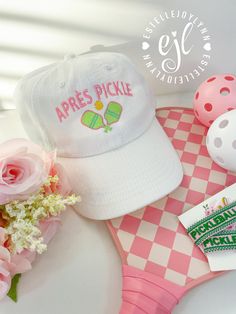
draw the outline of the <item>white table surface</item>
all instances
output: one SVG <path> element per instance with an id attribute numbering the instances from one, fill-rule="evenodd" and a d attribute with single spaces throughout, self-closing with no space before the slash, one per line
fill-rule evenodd
<path id="1" fill-rule="evenodd" d="M 0 314 L 118 314 L 121 301 L 121 265 L 119 257 L 104 223 L 88 220 L 78 215 L 73 210 L 69 210 L 63 214 L 63 225 L 51 243 L 48 251 L 37 259 L 32 270 L 23 275 L 19 287 L 19 300 L 16 304 L 6 297 L 0 304 Z M 236 280 L 236 272 L 232 271 L 222 276 L 203 284 L 189 292 L 175 309 L 173 314 L 236 314 L 235 284 Z M 26 137 L 19 119 L 15 111 L 0 112 L 0 141 L 15 137 Z M 192 95 L 172 95 L 167 98 L 159 97 L 157 102 L 163 105 L 188 105 Z"/>

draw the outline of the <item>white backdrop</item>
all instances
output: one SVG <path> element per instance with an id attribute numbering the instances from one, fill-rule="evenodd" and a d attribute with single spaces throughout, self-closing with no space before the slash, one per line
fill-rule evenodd
<path id="1" fill-rule="evenodd" d="M 37 68 L 60 59 L 68 52 L 83 53 L 90 51 L 110 50 L 123 52 L 132 58 L 148 80 L 160 104 L 189 105 L 192 99 L 193 91 L 204 78 L 214 73 L 227 72 L 236 73 L 235 53 L 236 49 L 236 23 L 235 18 L 236 0 L 184 0 L 180 1 L 174 0 L 72 0 L 0 0 L 0 109 L 13 108 L 12 95 L 17 80 L 23 75 Z M 62 228 L 52 243 L 49 251 L 36 262 L 32 271 L 24 275 L 20 284 L 19 301 L 16 305 L 7 298 L 1 303 L 0 314 L 55 314 L 92 314 L 113 314 L 118 313 L 121 297 L 121 285 L 120 260 L 110 237 L 104 225 L 99 222 L 90 222 L 78 216 L 72 211 L 67 211 Z M 151 76 L 142 63 L 140 46 L 143 31 L 148 22 L 157 14 L 172 9 L 186 10 L 198 16 L 205 22 L 212 37 L 212 61 L 204 75 L 188 84 L 174 87 L 162 83 Z M 201 286 L 189 293 L 175 310 L 176 314 L 219 313 L 235 314 L 235 286 L 236 272 L 230 273 Z M 19 118 L 14 110 L 0 113 L 0 141 L 17 136 L 25 136 Z M 194 62 L 194 58 L 189 62 L 189 66 Z M 170 94 L 166 98 L 163 94 Z M 162 28 L 161 31 L 170 31 Z M 163 24 L 164 28 L 169 26 Z"/>
<path id="2" fill-rule="evenodd" d="M 204 78 L 214 73 L 227 72 L 236 73 L 235 53 L 236 49 L 236 23 L 235 19 L 236 1 L 232 0 L 221 1 L 211 0 L 200 0 L 196 1 L 184 0 L 180 1 L 174 0 L 122 0 L 118 1 L 112 0 L 43 0 L 39 1 L 25 0 L 0 0 L 0 99 L 2 108 L 12 107 L 12 94 L 17 80 L 23 75 L 39 67 L 63 58 L 63 55 L 69 52 L 82 53 L 92 50 L 109 50 L 120 51 L 130 56 L 147 78 L 151 85 L 156 95 L 187 91 L 193 91 Z M 140 46 L 143 31 L 149 21 L 155 16 L 171 9 L 186 10 L 198 16 L 206 25 L 211 36 L 212 50 L 211 55 L 212 59 L 207 71 L 197 79 L 187 84 L 175 86 L 170 86 L 155 79 L 148 73 L 141 58 L 142 52 Z M 192 58 L 182 71 L 186 71 L 195 62 L 193 53 Z M 164 22 L 159 32 L 170 31 L 168 24 Z"/>

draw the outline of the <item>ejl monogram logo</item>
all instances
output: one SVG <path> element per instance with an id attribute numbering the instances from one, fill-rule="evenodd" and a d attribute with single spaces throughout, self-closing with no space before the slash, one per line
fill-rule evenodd
<path id="1" fill-rule="evenodd" d="M 211 38 L 205 25 L 200 19 L 192 14 L 185 11 L 176 10 L 172 10 L 169 12 L 165 12 L 154 18 L 150 21 L 143 34 L 142 48 L 143 52 L 142 57 L 149 72 L 163 82 L 170 84 L 184 84 L 197 77 L 203 72 L 204 72 L 210 60 L 210 53 L 212 49 L 210 40 Z"/>

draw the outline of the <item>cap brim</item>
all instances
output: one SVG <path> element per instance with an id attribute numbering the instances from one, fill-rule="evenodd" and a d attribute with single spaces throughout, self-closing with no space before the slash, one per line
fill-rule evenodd
<path id="1" fill-rule="evenodd" d="M 60 161 L 67 171 L 74 192 L 80 195 L 82 199 L 81 203 L 76 207 L 77 211 L 84 216 L 92 219 L 103 220 L 118 217 L 141 208 L 165 196 L 178 187 L 182 180 L 183 172 L 181 164 L 177 154 L 156 118 L 147 131 L 135 140 L 115 150 L 103 154 L 85 158 L 60 158 Z"/>

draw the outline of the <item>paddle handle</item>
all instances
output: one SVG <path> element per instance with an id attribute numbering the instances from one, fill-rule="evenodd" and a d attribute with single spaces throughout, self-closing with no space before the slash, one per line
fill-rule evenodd
<path id="1" fill-rule="evenodd" d="M 171 314 L 174 308 L 179 302 L 180 298 L 181 299 L 187 290 L 183 287 L 178 285 L 157 276 L 127 265 L 123 265 L 123 276 L 122 303 L 120 311 L 120 314 Z"/>

